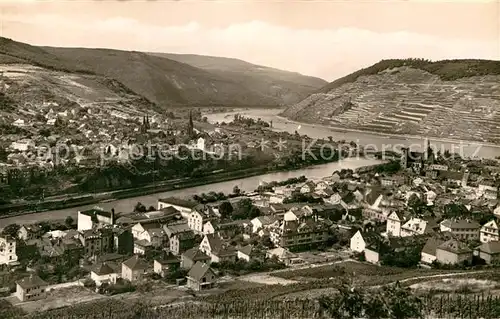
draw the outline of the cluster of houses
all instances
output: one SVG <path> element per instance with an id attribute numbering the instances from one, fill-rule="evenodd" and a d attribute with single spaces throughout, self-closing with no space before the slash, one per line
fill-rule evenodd
<path id="1" fill-rule="evenodd" d="M 139 282 L 152 272 L 166 278 L 173 270 L 182 269 L 187 271 L 187 287 L 197 290 L 213 287 L 218 273 L 209 265 L 270 258 L 276 258 L 287 266 L 304 262 L 299 251 L 312 250 L 320 247 L 331 248 L 332 238 L 339 234 L 348 234 L 350 251 L 363 254 L 367 262 L 380 264 L 384 256 L 419 247 L 421 265 L 472 263 L 474 255 L 489 264 L 500 261 L 500 231 L 497 220 L 499 218 L 497 166 L 488 164 L 470 166 L 461 162 L 458 168 L 441 164 L 422 165 L 416 175 L 414 166 L 404 163 L 406 169 L 392 175 L 380 174 L 368 169 L 337 172 L 319 181 L 308 181 L 283 186 L 265 187 L 259 191 L 226 200 L 235 208 L 242 199 L 250 199 L 261 215 L 250 219 L 233 219 L 221 214 L 222 201 L 204 204 L 175 197 L 159 199 L 155 211 L 120 214 L 98 208 L 78 212 L 77 229 L 44 233 L 38 225 L 22 225 L 16 238 L 24 242 L 24 247 L 34 247 L 44 257 L 54 262 L 70 256 L 91 264 L 91 279 L 100 287 L 103 283 L 114 284 L 118 279 Z M 40 297 L 46 291 L 40 279 L 33 276 L 18 283 L 24 300 Z M 0 238 L 0 264 L 13 264 L 17 262 L 15 239 Z M 445 207 L 458 204 L 466 210 L 463 216 L 448 216 Z M 308 202 L 289 202 L 298 194 L 307 196 Z M 150 258 L 151 252 L 161 252 L 160 257 Z M 421 206 L 419 211 L 413 206 L 415 201 Z M 256 248 L 255 239 L 262 243 Z"/>
<path id="2" fill-rule="evenodd" d="M 436 263 L 446 265 L 455 265 L 472 264 L 475 257 L 489 264 L 498 262 L 500 257 L 500 234 L 498 223 L 500 216 L 500 206 L 498 201 L 500 168 L 495 161 L 449 161 L 454 168 L 442 163 L 437 164 L 429 160 L 425 153 L 418 156 L 410 156 L 407 149 L 401 158 L 402 173 L 412 178 L 403 183 L 402 174 L 387 178 L 391 181 L 384 182 L 385 176 L 381 180 L 381 185 L 386 190 L 390 190 L 393 195 L 379 197 L 372 206 L 363 208 L 364 224 L 350 239 L 350 250 L 363 254 L 368 262 L 379 264 L 383 256 L 417 247 L 421 252 L 421 266 L 430 266 Z M 417 197 L 426 212 L 417 212 L 411 210 L 409 201 L 412 196 Z M 458 215 L 447 214 L 446 206 L 457 206 L 463 208 Z M 376 209 L 377 203 L 387 203 L 386 209 Z"/>

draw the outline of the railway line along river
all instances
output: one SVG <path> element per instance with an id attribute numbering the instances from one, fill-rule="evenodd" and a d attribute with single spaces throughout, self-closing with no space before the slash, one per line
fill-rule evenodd
<path id="1" fill-rule="evenodd" d="M 330 163 L 313 166 L 293 171 L 272 173 L 268 174 L 244 178 L 230 181 L 222 182 L 165 192 L 107 202 L 96 205 L 89 205 L 59 210 L 50 211 L 14 216 L 0 219 L 0 229 L 12 223 L 23 224 L 29 224 L 42 221 L 55 220 L 62 220 L 69 216 L 76 218 L 78 210 L 83 210 L 98 206 L 109 210 L 113 207 L 116 212 L 122 212 L 126 213 L 131 212 L 136 203 L 140 202 L 148 207 L 152 205 L 156 207 L 158 199 L 173 196 L 184 197 L 182 198 L 190 197 L 195 194 L 206 193 L 213 191 L 230 193 L 236 185 L 242 190 L 247 191 L 252 191 L 256 189 L 261 182 L 279 181 L 294 177 L 298 177 L 305 174 L 308 178 L 319 179 L 332 174 L 335 170 L 346 169 L 354 169 L 365 166 L 374 165 L 381 162 L 379 160 L 367 159 L 356 159 L 352 158 Z"/>
<path id="2" fill-rule="evenodd" d="M 147 206 L 155 206 L 158 198 L 173 196 L 190 197 L 195 194 L 212 191 L 231 192 L 235 185 L 246 191 L 253 191 L 261 182 L 286 179 L 303 175 L 309 178 L 320 178 L 330 175 L 336 170 L 344 168 L 353 169 L 376 164 L 381 161 L 370 159 L 357 159 L 353 158 L 338 162 L 319 165 L 293 171 L 273 173 L 206 185 L 117 200 L 98 204 L 105 209 L 113 208 L 118 212 L 130 212 L 136 203 L 140 202 Z M 259 118 L 265 121 L 272 121 L 273 129 L 277 131 L 286 131 L 292 133 L 297 131 L 302 135 L 307 135 L 313 138 L 324 138 L 331 136 L 336 140 L 354 141 L 359 144 L 375 146 L 378 150 L 382 150 L 383 145 L 423 145 L 424 138 L 397 136 L 379 134 L 366 132 L 338 130 L 326 126 L 298 123 L 279 117 L 279 109 L 250 109 L 223 113 L 207 114 L 208 122 L 230 122 L 235 114 L 239 113 L 247 117 Z M 76 217 L 77 211 L 91 208 L 97 205 L 87 205 L 79 207 L 14 216 L 0 219 L 0 228 L 13 223 L 26 224 L 50 220 L 60 220 L 70 216 Z M 474 156 L 488 158 L 493 158 L 500 155 L 500 146 L 490 145 L 482 145 L 472 142 L 459 142 L 434 139 L 430 138 L 431 144 L 439 149 L 450 149 L 452 145 L 460 146 L 464 156 Z"/>

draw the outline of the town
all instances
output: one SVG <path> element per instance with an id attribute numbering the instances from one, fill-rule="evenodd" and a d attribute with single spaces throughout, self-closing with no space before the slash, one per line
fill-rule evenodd
<path id="1" fill-rule="evenodd" d="M 325 162 L 311 157 L 306 160 L 299 158 L 302 140 L 306 137 L 295 134 L 271 131 L 272 123 L 235 114 L 225 122 L 209 123 L 199 110 L 162 114 L 151 112 L 140 112 L 122 108 L 119 114 L 109 104 L 98 102 L 91 107 L 74 103 L 68 106 L 53 101 L 27 105 L 25 119 L 11 119 L 12 123 L 4 123 L 9 117 L 0 119 L 0 189 L 3 195 L 0 201 L 0 213 L 64 208 L 62 201 L 72 199 L 83 202 L 102 193 L 132 188 L 138 191 L 148 187 L 157 192 L 159 187 L 171 187 L 173 181 L 204 177 L 214 181 L 236 174 L 247 176 L 252 173 L 289 169 Z M 280 149 L 276 147 L 280 141 L 286 141 L 286 147 Z M 215 173 L 222 173 L 223 177 L 218 177 Z"/>
<path id="2" fill-rule="evenodd" d="M 230 195 L 214 191 L 185 198 L 158 198 L 156 207 L 146 207 L 140 202 L 127 213 L 104 210 L 98 207 L 78 213 L 77 221 L 70 216 L 63 222 L 45 222 L 29 225 L 10 225 L 4 228 L 0 240 L 0 284 L 6 300 L 15 307 L 31 311 L 40 311 L 46 305 L 75 293 L 79 298 L 70 299 L 69 304 L 80 302 L 84 290 L 90 299 L 151 289 L 184 291 L 196 295 L 221 293 L 220 287 L 231 282 L 246 282 L 259 273 L 271 274 L 316 269 L 332 269 L 343 262 L 371 264 L 381 268 L 388 267 L 455 270 L 470 271 L 498 265 L 500 258 L 500 206 L 498 200 L 500 177 L 500 161 L 464 159 L 457 155 L 434 152 L 428 140 L 421 153 L 404 148 L 399 159 L 360 169 L 336 171 L 320 180 L 310 180 L 304 177 L 256 185 L 255 192 L 243 192 L 236 185 Z"/>

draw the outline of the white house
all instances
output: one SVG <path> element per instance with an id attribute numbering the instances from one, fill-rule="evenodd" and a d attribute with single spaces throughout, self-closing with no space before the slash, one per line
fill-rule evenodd
<path id="1" fill-rule="evenodd" d="M 170 197 L 170 198 L 159 199 L 158 202 L 158 210 L 161 210 L 165 208 L 172 207 L 178 210 L 184 218 L 189 219 L 189 217 L 194 208 L 199 205 L 197 202 L 185 200 L 178 198 L 174 197 Z"/>
<path id="2" fill-rule="evenodd" d="M 129 259 L 122 263 L 122 275 L 121 273 L 122 278 L 131 282 L 135 282 L 141 280 L 148 271 L 149 265 L 145 261 L 141 259 L 136 254 Z"/>
<path id="3" fill-rule="evenodd" d="M 54 126 L 56 123 L 57 119 L 53 118 L 54 119 L 48 119 L 46 123 L 47 125 Z"/>
<path id="4" fill-rule="evenodd" d="M 425 264 L 432 264 L 436 259 L 436 253 L 437 247 L 443 243 L 444 243 L 444 240 L 433 238 L 429 238 L 423 248 L 421 252 L 421 262 Z"/>
<path id="5" fill-rule="evenodd" d="M 143 241 L 147 242 L 150 246 L 155 247 L 162 247 L 165 235 L 165 234 L 160 224 L 151 223 L 149 224 L 144 224 L 138 223 L 132 227 L 131 231 L 133 236 L 136 241 Z"/>
<path id="6" fill-rule="evenodd" d="M 91 279 L 95 282 L 96 286 L 98 287 L 105 283 L 110 284 L 115 284 L 118 277 L 118 273 L 111 267 L 109 265 L 105 263 L 101 263 L 92 269 L 90 275 Z"/>
<path id="7" fill-rule="evenodd" d="M 222 242 L 220 238 L 215 234 L 208 234 L 210 235 L 205 235 L 202 241 L 199 246 L 200 251 L 201 251 L 207 255 L 210 256 L 214 253 L 219 252 L 222 248 Z"/>
<path id="8" fill-rule="evenodd" d="M 437 194 L 434 191 L 430 190 L 425 193 L 426 197 L 427 205 L 433 205 L 436 198 L 437 198 Z"/>
<path id="9" fill-rule="evenodd" d="M 109 212 L 105 211 L 100 208 L 95 208 L 85 211 L 78 211 L 77 230 L 81 232 L 82 231 L 88 230 L 104 225 L 114 225 L 114 211 Z"/>
<path id="10" fill-rule="evenodd" d="M 350 242 L 350 248 L 352 251 L 359 252 L 364 252 L 366 248 L 370 245 L 372 245 L 382 241 L 382 238 L 380 234 L 373 232 L 362 232 L 359 230 L 351 237 Z"/>
<path id="11" fill-rule="evenodd" d="M 300 219 L 303 217 L 312 215 L 312 212 L 310 211 L 305 207 L 300 208 L 296 207 L 293 207 L 293 208 L 287 211 L 284 215 L 284 220 L 287 221 L 295 221 Z"/>
<path id="12" fill-rule="evenodd" d="M 500 218 L 500 205 L 494 209 L 493 214 L 498 218 Z"/>
<path id="13" fill-rule="evenodd" d="M 366 243 L 362 235 L 361 231 L 358 230 L 351 238 L 350 241 L 350 249 L 353 251 L 358 252 L 362 252 L 364 251 L 366 247 Z"/>
<path id="14" fill-rule="evenodd" d="M 489 181 L 482 181 L 484 182 L 480 182 L 477 189 L 478 197 L 483 197 L 487 199 L 496 200 L 498 195 L 498 188 L 493 185 L 493 182 Z"/>
<path id="15" fill-rule="evenodd" d="M 400 212 L 394 211 L 388 215 L 386 227 L 386 231 L 387 235 L 395 237 L 400 237 L 401 235 L 401 228 L 402 224 L 405 220 L 404 215 Z"/>
<path id="16" fill-rule="evenodd" d="M 204 222 L 204 214 L 196 210 L 193 210 L 190 214 L 188 220 L 188 224 L 189 228 L 193 230 L 196 233 L 203 233 Z"/>
<path id="17" fill-rule="evenodd" d="M 477 222 L 473 220 L 463 219 L 446 219 L 440 223 L 440 232 L 449 232 L 456 236 L 456 238 L 463 240 L 470 240 L 479 239 L 480 226 Z"/>
<path id="18" fill-rule="evenodd" d="M 20 139 L 22 140 L 12 142 L 10 146 L 11 149 L 16 150 L 21 152 L 25 152 L 35 147 L 35 143 L 30 139 Z"/>
<path id="19" fill-rule="evenodd" d="M 322 181 L 317 182 L 315 188 L 315 190 L 324 190 L 328 188 L 329 187 L 329 183 L 326 181 L 322 180 Z"/>
<path id="20" fill-rule="evenodd" d="M 427 234 L 433 232 L 432 226 L 430 222 L 419 218 L 412 218 L 402 225 L 401 230 L 401 237 L 406 237 L 422 235 Z"/>
<path id="21" fill-rule="evenodd" d="M 252 227 L 252 231 L 253 233 L 257 233 L 260 229 L 263 229 L 268 227 L 276 221 L 276 218 L 275 218 L 271 216 L 260 216 L 251 220 Z"/>
<path id="22" fill-rule="evenodd" d="M 242 259 L 248 262 L 250 261 L 252 253 L 253 247 L 252 245 L 247 245 L 237 249 L 237 255 L 238 259 Z"/>
<path id="23" fill-rule="evenodd" d="M 480 240 L 482 243 L 486 243 L 492 241 L 499 241 L 500 239 L 500 233 L 499 228 L 495 220 L 491 220 L 482 226 L 480 230 Z"/>
<path id="24" fill-rule="evenodd" d="M 338 193 L 335 193 L 328 198 L 323 200 L 327 203 L 329 203 L 334 205 L 336 204 L 340 204 L 342 200 L 342 199 L 341 195 L 337 192 Z"/>
<path id="25" fill-rule="evenodd" d="M 15 295 L 21 302 L 38 300 L 46 297 L 46 293 L 48 284 L 41 279 L 41 278 L 36 275 L 31 275 L 16 282 L 16 291 Z"/>
<path id="26" fill-rule="evenodd" d="M 216 221 L 207 221 L 203 226 L 203 234 L 207 235 L 208 234 L 214 234 L 216 231 L 217 226 L 215 222 Z"/>
<path id="27" fill-rule="evenodd" d="M 21 119 L 19 119 L 15 121 L 11 124 L 14 126 L 19 127 L 24 127 L 25 125 L 25 121 Z"/>
<path id="28" fill-rule="evenodd" d="M 300 187 L 300 192 L 304 194 L 311 193 L 315 191 L 316 185 L 311 181 L 309 181 Z"/>
<path id="29" fill-rule="evenodd" d="M 0 265 L 6 265 L 11 264 L 17 262 L 18 258 L 16 252 L 16 243 L 15 239 L 7 237 L 0 237 Z"/>
<path id="30" fill-rule="evenodd" d="M 197 145 L 196 147 L 201 150 L 205 150 L 205 139 L 201 137 L 200 138 L 199 137 L 197 141 Z"/>

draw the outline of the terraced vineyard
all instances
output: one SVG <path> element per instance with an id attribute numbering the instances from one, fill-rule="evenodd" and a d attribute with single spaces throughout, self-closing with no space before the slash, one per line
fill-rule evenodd
<path id="1" fill-rule="evenodd" d="M 406 134 L 500 143 L 500 74 L 465 77 L 449 81 L 442 80 L 439 76 L 420 69 L 403 66 L 384 70 L 376 74 L 359 76 L 352 82 L 348 82 L 314 94 L 286 110 L 283 115 L 294 120 L 325 124 L 343 128 L 356 129 L 393 134 Z M 337 112 L 348 102 L 354 105 L 345 112 Z"/>

